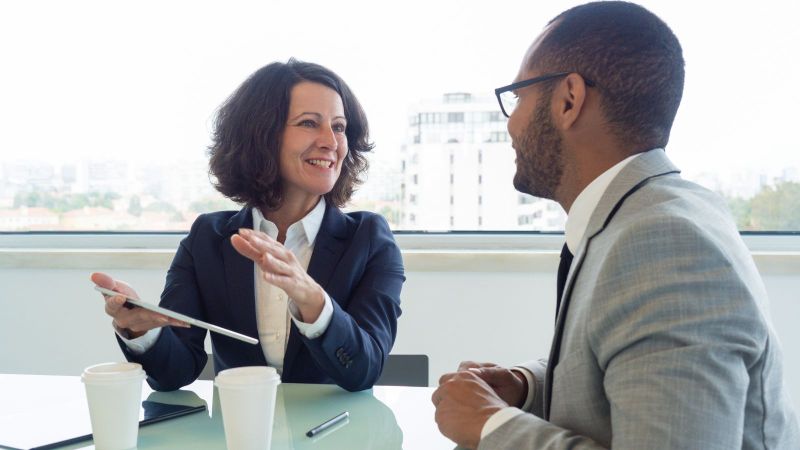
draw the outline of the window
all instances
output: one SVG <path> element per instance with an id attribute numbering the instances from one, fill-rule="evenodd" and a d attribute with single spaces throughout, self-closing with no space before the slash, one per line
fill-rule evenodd
<path id="1" fill-rule="evenodd" d="M 464 113 L 462 112 L 451 112 L 447 114 L 447 121 L 450 123 L 463 123 L 464 121 Z"/>
<path id="2" fill-rule="evenodd" d="M 508 0 L 470 4 L 454 22 L 451 2 L 428 2 L 395 11 L 390 19 L 366 20 L 383 16 L 380 3 L 266 2 L 251 0 L 235 5 L 174 0 L 165 4 L 44 0 L 40 2 L 0 2 L 0 44 L 4 62 L 0 83 L 0 122 L 4 128 L 0 151 L 0 232 L 51 231 L 186 231 L 198 214 L 219 209 L 239 209 L 210 187 L 206 155 L 215 110 L 248 75 L 268 62 L 294 57 L 323 64 L 341 75 L 358 97 L 368 116 L 375 150 L 370 156 L 370 172 L 348 208 L 382 212 L 395 230 L 471 229 L 477 218 L 462 219 L 462 211 L 477 211 L 477 186 L 460 197 L 456 224 L 438 210 L 447 203 L 456 173 L 466 187 L 476 179 L 485 201 L 480 213 L 495 230 L 563 230 L 565 216 L 558 204 L 531 197 L 521 199 L 513 187 L 515 154 L 492 89 L 513 81 L 533 34 L 575 1 L 519 2 Z M 799 2 L 746 2 L 725 4 L 725 21 L 719 21 L 719 3 L 640 1 L 665 20 L 681 39 L 688 68 L 684 95 L 667 151 L 684 176 L 719 193 L 728 202 L 741 230 L 800 231 L 800 166 L 794 133 L 800 90 L 784 89 L 776 97 L 753 85 L 766 80 L 792 80 L 800 77 L 800 40 L 796 25 L 800 17 Z M 513 11 L 514 17 L 524 17 L 525 27 L 494 20 L 498 11 Z M 458 44 L 443 52 L 431 51 L 441 35 Z M 263 20 L 277 17 L 303 17 L 305 33 L 297 35 L 297 20 Z M 360 23 L 359 27 L 339 27 L 331 38 L 330 23 Z M 401 47 L 419 49 L 411 55 L 384 49 Z M 448 173 L 448 155 L 453 149 L 459 153 Z M 403 193 L 405 186 L 414 191 L 415 201 Z M 714 33 L 708 33 L 707 23 L 715 23 Z"/>

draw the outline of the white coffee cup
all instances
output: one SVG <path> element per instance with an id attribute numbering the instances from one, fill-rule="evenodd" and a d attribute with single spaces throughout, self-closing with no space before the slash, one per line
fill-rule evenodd
<path id="1" fill-rule="evenodd" d="M 146 375 L 139 364 L 126 362 L 124 363 L 107 363 L 91 366 L 85 369 L 81 377 L 85 387 L 89 409 L 95 448 L 99 450 L 125 450 L 137 448 L 139 414 L 141 401 L 142 383 Z"/>
<path id="2" fill-rule="evenodd" d="M 221 406 L 226 442 L 228 450 L 266 450 L 270 448 L 274 418 L 277 387 L 280 383 L 280 378 L 274 368 L 262 366 L 252 366 L 229 369 L 221 371 L 214 380 L 218 389 Z"/>

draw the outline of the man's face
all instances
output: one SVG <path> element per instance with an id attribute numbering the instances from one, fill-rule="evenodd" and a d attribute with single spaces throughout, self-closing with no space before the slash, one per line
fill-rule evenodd
<path id="1" fill-rule="evenodd" d="M 555 199 L 555 194 L 561 180 L 564 167 L 561 136 L 553 123 L 551 112 L 550 91 L 539 86 L 530 86 L 538 92 L 529 92 L 520 96 L 520 101 L 509 119 L 508 128 L 516 154 L 516 172 L 513 182 L 514 186 L 518 191 L 542 198 Z M 535 99 L 524 99 L 523 95 L 530 97 L 538 97 Z"/>
<path id="2" fill-rule="evenodd" d="M 512 146 L 515 150 L 517 170 L 513 182 L 514 186 L 518 191 L 542 198 L 555 199 L 555 193 L 560 184 L 564 166 L 561 135 L 554 125 L 551 112 L 551 104 L 552 90 L 547 88 L 555 82 L 545 82 L 545 85 L 537 84 L 520 89 L 515 92 L 518 97 L 518 104 L 510 116 L 507 127 L 512 140 Z M 539 71 L 531 68 L 531 62 L 541 41 L 546 36 L 549 26 L 527 51 L 515 81 L 528 79 L 544 74 Z"/>

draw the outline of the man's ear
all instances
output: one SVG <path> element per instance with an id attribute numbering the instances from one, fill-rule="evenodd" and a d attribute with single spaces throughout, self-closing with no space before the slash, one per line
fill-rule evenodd
<path id="1" fill-rule="evenodd" d="M 557 128 L 563 131 L 569 129 L 574 126 L 578 119 L 584 111 L 587 89 L 584 79 L 579 75 L 575 73 L 570 73 L 559 83 L 554 91 L 553 101 L 554 109 L 554 123 Z"/>

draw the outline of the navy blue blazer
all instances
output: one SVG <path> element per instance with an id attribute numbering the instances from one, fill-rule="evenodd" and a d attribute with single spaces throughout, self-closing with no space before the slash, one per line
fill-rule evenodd
<path id="1" fill-rule="evenodd" d="M 317 339 L 310 339 L 301 334 L 292 322 L 284 360 L 282 381 L 296 383 L 335 383 L 351 392 L 371 388 L 378 378 L 395 340 L 400 307 L 401 286 L 405 280 L 401 255 L 386 221 L 381 216 L 367 212 L 344 213 L 328 203 L 315 243 L 307 272 L 331 297 L 334 314 L 326 331 Z M 238 253 L 231 245 L 230 238 L 240 228 L 253 228 L 251 208 L 238 211 L 224 211 L 201 215 L 194 223 L 187 237 L 182 240 L 169 270 L 160 303 L 164 307 L 257 338 L 253 262 Z M 201 372 L 207 360 L 204 342 L 206 330 L 199 328 L 164 327 L 155 345 L 142 355 L 134 355 L 120 340 L 120 345 L 127 359 L 141 364 L 148 375 L 148 383 L 155 390 L 174 390 L 193 382 Z M 267 365 L 261 346 L 248 344 L 216 333 L 211 333 L 215 370 L 254 365 Z"/>

